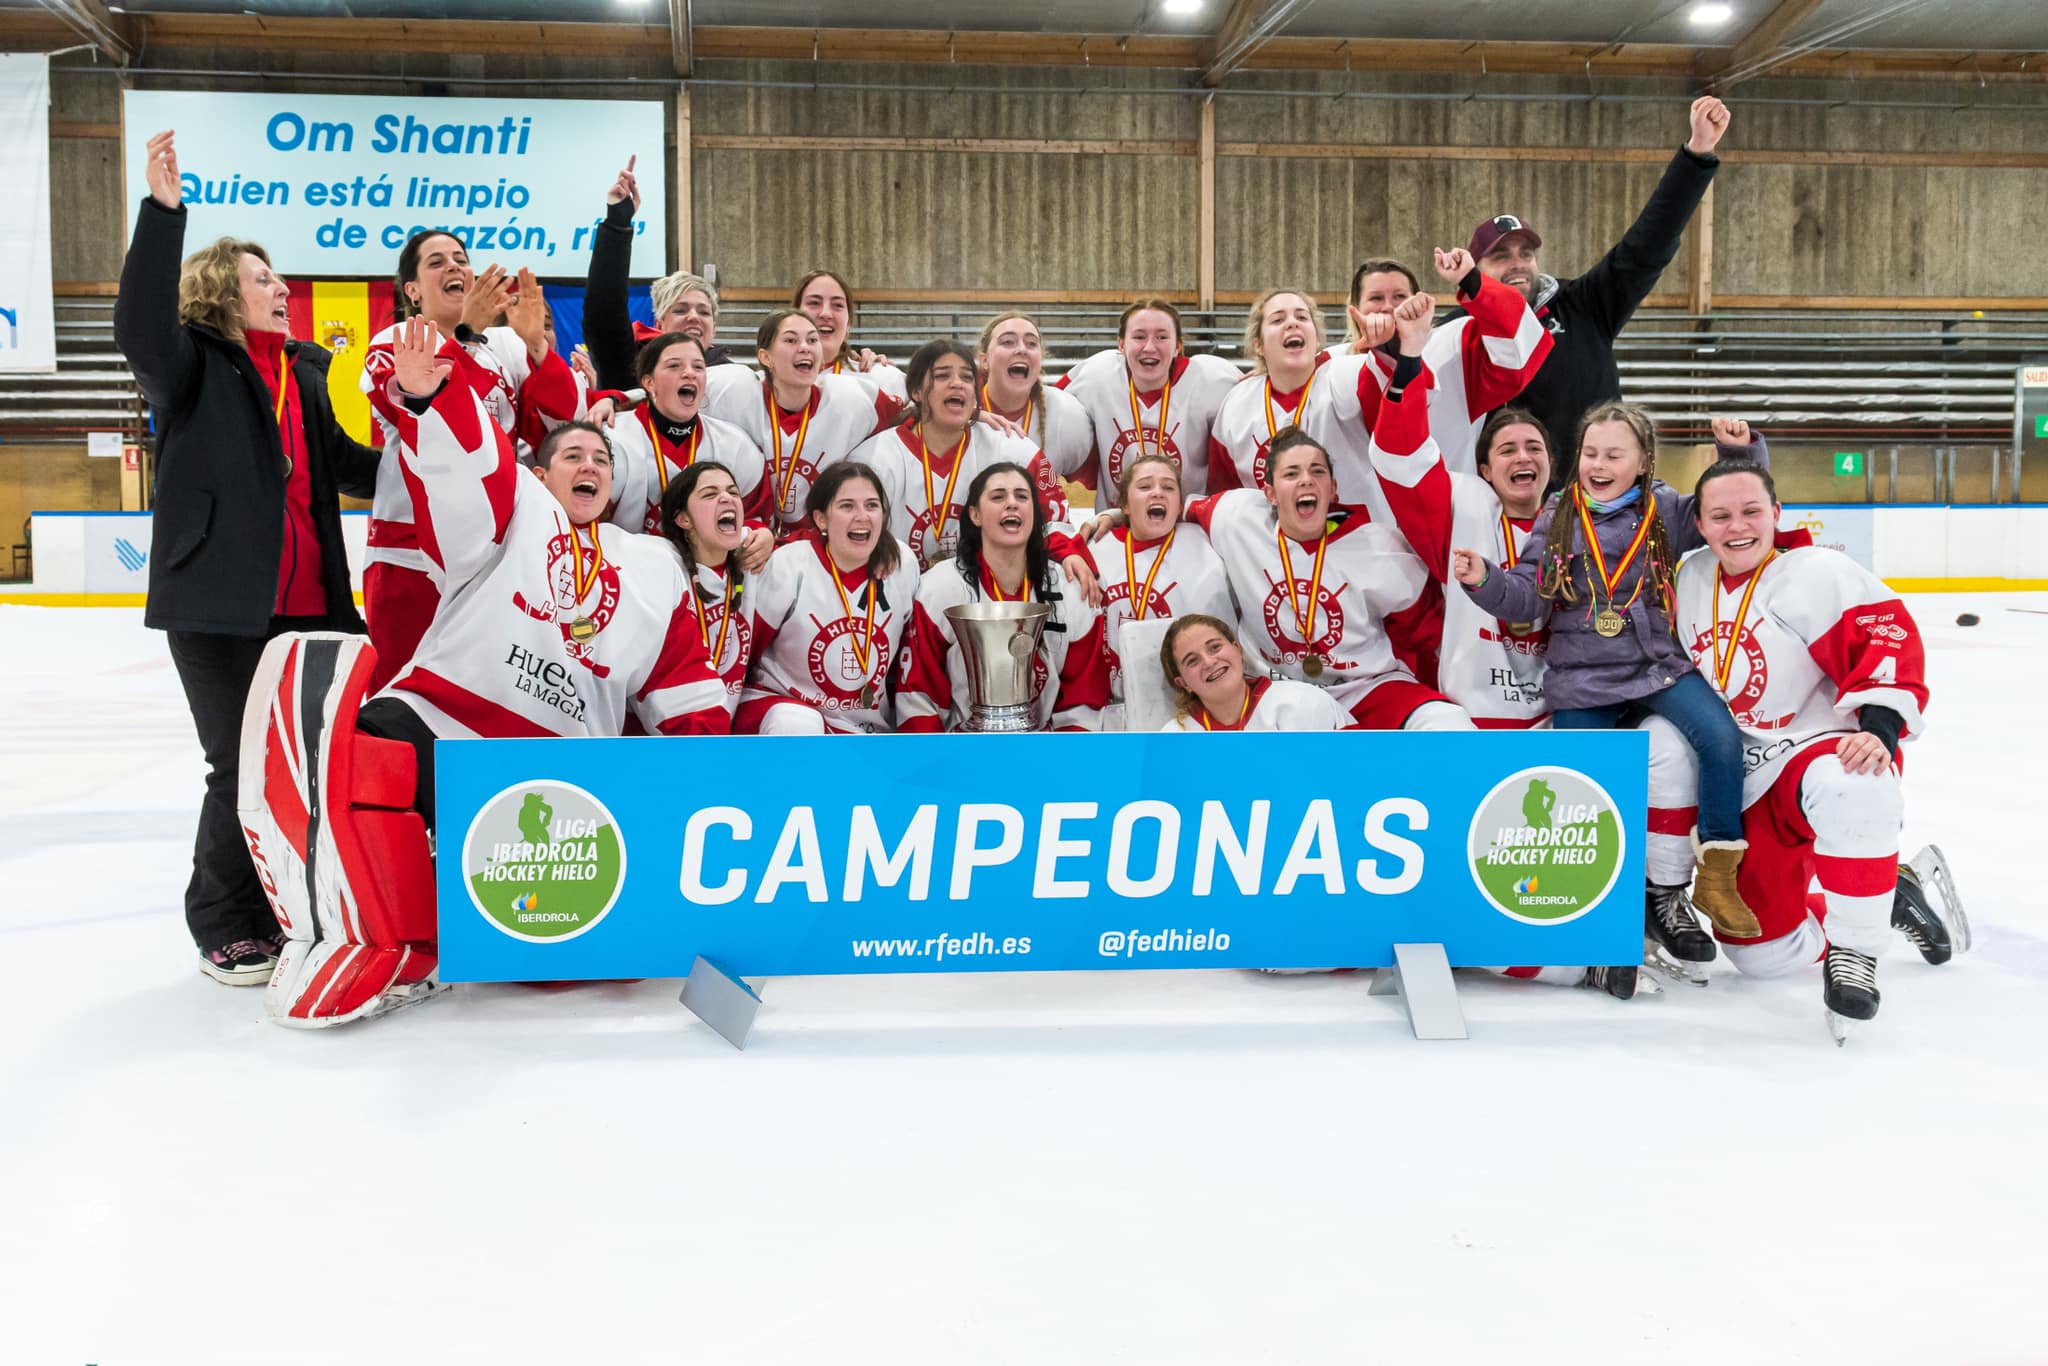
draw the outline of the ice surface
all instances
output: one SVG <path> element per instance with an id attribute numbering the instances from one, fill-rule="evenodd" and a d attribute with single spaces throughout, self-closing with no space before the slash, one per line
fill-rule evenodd
<path id="1" fill-rule="evenodd" d="M 471 988 L 370 1024 L 310 1036 L 263 1024 L 260 994 L 201 978 L 179 911 L 202 766 L 162 640 L 128 610 L 0 609 L 0 942 L 9 976 L 0 1014 L 0 1363 L 730 1362 L 1515 1362 L 2020 1362 L 2048 1358 L 2048 1299 L 2040 1291 L 2048 1118 L 2048 923 L 2039 888 L 2048 746 L 2037 681 L 2048 674 L 2048 595 L 1914 598 L 1930 641 L 1931 733 L 1908 750 L 1908 845 L 1943 843 L 1979 931 L 1972 956 L 1930 969 L 1902 941 L 1881 966 L 1884 1012 L 1838 1051 L 1823 1026 L 1818 977 L 1751 983 L 1719 967 L 1711 987 L 1625 1004 L 1594 993 L 1461 977 L 1471 1042 L 1420 1044 L 1362 976 L 1270 978 L 1241 972 L 834 978 L 772 981 L 750 1050 L 738 1054 L 674 1004 L 675 982 L 575 989 Z"/>

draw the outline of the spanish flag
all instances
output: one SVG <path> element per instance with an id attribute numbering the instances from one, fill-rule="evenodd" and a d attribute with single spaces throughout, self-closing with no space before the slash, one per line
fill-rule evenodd
<path id="1" fill-rule="evenodd" d="M 328 388 L 337 419 L 346 433 L 367 444 L 376 444 L 369 404 L 359 385 L 363 356 L 371 339 L 395 321 L 392 281 L 291 281 L 290 317 L 292 337 L 317 343 L 334 354 L 328 370 Z"/>

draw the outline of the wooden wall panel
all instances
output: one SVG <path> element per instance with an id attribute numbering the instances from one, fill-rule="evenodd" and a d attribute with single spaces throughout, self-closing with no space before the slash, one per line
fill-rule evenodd
<path id="1" fill-rule="evenodd" d="M 750 150 L 701 150 L 696 159 L 696 207 L 701 260 L 717 263 L 723 282 L 743 286 L 780 286 L 819 264 L 838 269 L 860 288 L 1192 289 L 1195 282 L 1195 184 L 1177 158 Z"/>
<path id="2" fill-rule="evenodd" d="M 32 512 L 47 510 L 118 510 L 120 506 L 119 479 L 122 462 L 118 459 L 88 457 L 80 444 L 49 445 L 11 442 L 0 448 L 0 554 L 22 540 L 22 525 Z M 1 560 L 0 571 L 8 566 Z"/>
<path id="3" fill-rule="evenodd" d="M 115 280 L 119 276 L 128 233 L 122 184 L 122 156 L 120 143 L 110 139 L 52 138 L 50 167 L 52 279 L 57 282 Z"/>

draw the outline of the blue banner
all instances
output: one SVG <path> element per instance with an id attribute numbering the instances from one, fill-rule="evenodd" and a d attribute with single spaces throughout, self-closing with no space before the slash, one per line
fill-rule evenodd
<path id="1" fill-rule="evenodd" d="M 1390 965 L 1394 943 L 1443 943 L 1454 966 L 1625 964 L 1640 960 L 1648 752 L 1643 732 L 1181 734 L 457 741 L 436 744 L 441 975 L 448 982 L 684 976 L 699 954 L 736 975 Z"/>

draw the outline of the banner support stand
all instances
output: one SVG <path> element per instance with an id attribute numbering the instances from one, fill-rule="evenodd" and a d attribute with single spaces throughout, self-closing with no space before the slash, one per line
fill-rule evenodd
<path id="1" fill-rule="evenodd" d="M 1465 1039 L 1469 1037 L 1446 952 L 1441 943 L 1394 944 L 1394 966 L 1377 969 L 1367 994 L 1377 996 L 1396 994 L 1401 998 L 1415 1037 L 1422 1040 Z"/>
<path id="2" fill-rule="evenodd" d="M 761 1002 L 757 993 L 744 982 L 702 956 L 697 956 L 678 998 L 682 1004 L 737 1049 L 744 1049 Z"/>

